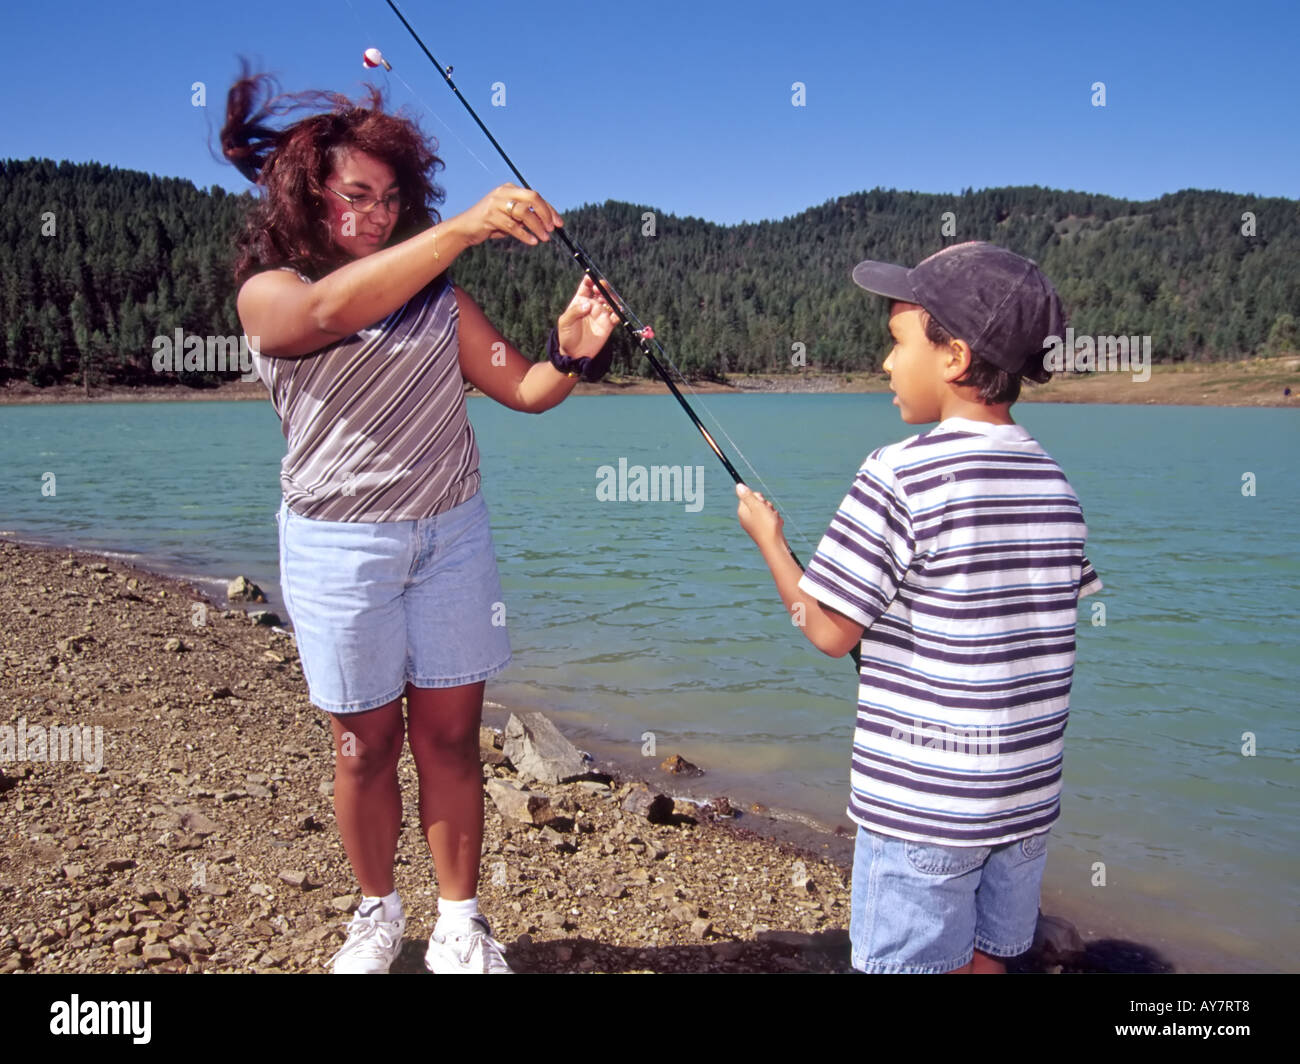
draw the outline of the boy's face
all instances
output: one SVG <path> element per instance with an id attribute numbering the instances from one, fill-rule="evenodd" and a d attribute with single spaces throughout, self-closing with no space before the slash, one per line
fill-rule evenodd
<path id="1" fill-rule="evenodd" d="M 933 346 L 925 336 L 922 308 L 914 303 L 894 302 L 891 306 L 889 328 L 894 344 L 882 368 L 890 375 L 890 387 L 896 394 L 894 402 L 899 408 L 902 419 L 907 424 L 922 424 L 940 420 L 941 399 L 946 389 L 946 371 L 952 356 L 951 349 Z"/>

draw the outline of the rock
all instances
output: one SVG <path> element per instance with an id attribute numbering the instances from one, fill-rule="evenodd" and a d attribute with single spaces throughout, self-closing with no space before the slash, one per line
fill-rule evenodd
<path id="1" fill-rule="evenodd" d="M 796 860 L 792 866 L 791 885 L 798 891 L 812 893 L 816 892 L 816 885 L 809 874 L 805 863 L 801 860 Z"/>
<path id="2" fill-rule="evenodd" d="M 189 649 L 179 637 L 173 637 L 166 640 L 164 647 L 165 651 L 180 653 Z"/>
<path id="3" fill-rule="evenodd" d="M 735 816 L 737 811 L 726 796 L 720 796 L 713 799 L 710 803 L 714 811 L 715 815 L 722 817 L 731 817 Z"/>
<path id="4" fill-rule="evenodd" d="M 260 798 L 268 798 L 273 796 L 274 792 L 270 787 L 255 783 L 247 783 L 244 788 L 249 796 Z"/>
<path id="5" fill-rule="evenodd" d="M 626 888 L 613 877 L 605 877 L 600 883 L 598 887 L 599 892 L 605 897 L 617 900 L 627 896 Z"/>
<path id="6" fill-rule="evenodd" d="M 318 793 L 323 796 L 328 797 L 332 797 L 334 790 L 334 784 L 333 780 L 322 780 L 318 787 Z"/>
<path id="7" fill-rule="evenodd" d="M 73 880 L 84 876 L 85 872 L 84 866 L 79 864 L 69 864 L 64 866 L 62 870 L 65 878 L 69 880 Z"/>
<path id="8" fill-rule="evenodd" d="M 143 956 L 147 962 L 153 963 L 170 960 L 172 956 L 172 951 L 166 944 L 159 942 L 144 947 Z"/>
<path id="9" fill-rule="evenodd" d="M 566 740 L 550 720 L 537 711 L 523 714 L 512 714 L 505 730 L 502 750 L 524 783 L 538 781 L 555 784 L 585 775 L 588 770 L 582 754 Z"/>
<path id="10" fill-rule="evenodd" d="M 645 784 L 636 783 L 623 800 L 621 808 L 627 812 L 644 817 L 652 823 L 668 823 L 672 816 L 674 805 L 673 800 L 665 795 L 651 791 Z"/>
<path id="11" fill-rule="evenodd" d="M 541 826 L 553 819 L 554 813 L 551 808 L 549 798 L 539 793 L 525 791 L 517 785 L 505 780 L 491 779 L 486 782 L 486 792 L 502 816 L 515 821 L 532 826 Z"/>
<path id="12" fill-rule="evenodd" d="M 480 727 L 479 737 L 480 759 L 484 764 L 495 765 L 506 763 L 506 757 L 501 748 L 501 738 L 493 728 L 487 727 Z"/>
<path id="13" fill-rule="evenodd" d="M 674 902 L 678 894 L 678 888 L 676 884 L 670 880 L 666 880 L 651 887 L 650 894 L 651 898 L 657 899 L 667 902 Z"/>
<path id="14" fill-rule="evenodd" d="M 769 930 L 760 932 L 756 936 L 756 941 L 760 944 L 802 949 L 814 949 L 818 942 L 813 934 L 781 930 L 777 931 Z"/>
<path id="15" fill-rule="evenodd" d="M 1061 918 L 1044 915 L 1040 910 L 1032 948 L 1036 951 L 1041 951 L 1045 959 L 1062 960 L 1085 952 L 1086 945 L 1073 924 Z"/>
<path id="16" fill-rule="evenodd" d="M 690 927 L 690 931 L 693 937 L 704 939 L 712 932 L 712 926 L 710 921 L 704 918 L 698 918 L 693 920 Z"/>
<path id="17" fill-rule="evenodd" d="M 109 873 L 115 873 L 131 869 L 137 867 L 137 862 L 131 858 L 114 858 L 108 860 L 104 866 L 104 870 Z"/>
<path id="18" fill-rule="evenodd" d="M 125 956 L 135 952 L 139 944 L 139 938 L 136 936 L 125 936 L 114 940 L 112 948 L 115 953 Z"/>
<path id="19" fill-rule="evenodd" d="M 543 827 L 539 835 L 540 840 L 552 846 L 559 851 L 569 853 L 576 852 L 576 848 L 558 832 L 553 827 Z"/>
<path id="20" fill-rule="evenodd" d="M 248 615 L 250 619 L 254 624 L 264 626 L 280 626 L 284 624 L 282 620 L 275 612 L 262 610 L 263 611 L 250 611 Z"/>
<path id="21" fill-rule="evenodd" d="M 232 602 L 242 601 L 263 603 L 267 601 L 262 589 L 241 575 L 228 582 L 227 599 Z"/>
<path id="22" fill-rule="evenodd" d="M 65 656 L 72 656 L 82 653 L 86 645 L 96 641 L 89 635 L 82 635 L 57 640 L 57 649 Z"/>
<path id="23" fill-rule="evenodd" d="M 286 870 L 278 873 L 279 879 L 294 887 L 305 890 L 310 889 L 311 885 L 309 878 L 306 872 L 298 870 Z"/>
<path id="24" fill-rule="evenodd" d="M 700 915 L 698 907 L 693 904 L 682 902 L 669 907 L 669 915 L 680 922 L 689 924 L 694 922 Z"/>
<path id="25" fill-rule="evenodd" d="M 219 830 L 219 826 L 198 809 L 186 809 L 180 812 L 180 827 L 194 835 L 202 837 L 213 834 Z"/>
<path id="26" fill-rule="evenodd" d="M 356 900 L 353 894 L 337 896 L 331 898 L 330 905 L 334 910 L 345 913 L 350 912 L 356 904 Z"/>
<path id="27" fill-rule="evenodd" d="M 679 755 L 674 754 L 664 760 L 659 766 L 662 771 L 675 775 L 692 776 L 698 776 L 703 775 L 703 771 L 696 766 Z"/>
<path id="28" fill-rule="evenodd" d="M 557 930 L 563 928 L 565 921 L 564 915 L 551 911 L 540 913 L 537 923 L 542 927 L 551 930 Z"/>

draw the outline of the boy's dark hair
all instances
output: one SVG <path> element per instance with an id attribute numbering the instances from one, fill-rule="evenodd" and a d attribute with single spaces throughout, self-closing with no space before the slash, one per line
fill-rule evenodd
<path id="1" fill-rule="evenodd" d="M 1022 380 L 1026 378 L 1036 383 L 1046 383 L 1052 375 L 1042 362 L 1031 360 L 1020 373 L 1011 373 L 992 364 L 972 351 L 969 367 L 964 375 L 952 383 L 977 388 L 977 398 L 986 405 L 1013 403 L 1019 398 Z M 949 333 L 930 313 L 922 308 L 922 317 L 926 339 L 934 346 L 945 346 L 958 338 Z"/>

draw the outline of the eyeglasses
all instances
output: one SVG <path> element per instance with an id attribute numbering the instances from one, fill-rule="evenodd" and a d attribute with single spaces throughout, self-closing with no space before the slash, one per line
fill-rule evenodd
<path id="1" fill-rule="evenodd" d="M 381 200 L 371 195 L 365 194 L 357 196 L 349 196 L 329 187 L 325 187 L 345 201 L 357 212 L 363 214 L 369 214 L 382 204 L 390 215 L 394 215 L 400 210 L 401 200 L 400 192 L 394 192 Z"/>

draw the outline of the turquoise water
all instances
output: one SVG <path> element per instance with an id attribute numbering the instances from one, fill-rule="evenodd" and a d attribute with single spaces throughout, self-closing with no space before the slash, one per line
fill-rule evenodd
<path id="1" fill-rule="evenodd" d="M 1067 742 L 1064 812 L 1053 836 L 1043 907 L 1076 914 L 1085 930 L 1128 935 L 1158 946 L 1186 967 L 1235 970 L 1295 970 L 1300 952 L 1298 865 L 1300 560 L 1296 556 L 1297 496 L 1293 466 L 1300 434 L 1293 412 L 1278 410 L 1042 405 L 1017 407 L 1017 416 L 1062 464 L 1081 498 L 1091 529 L 1089 554 L 1105 582 L 1105 624 L 1094 626 L 1090 599 L 1081 607 L 1078 663 Z M 625 762 L 639 761 L 652 733 L 655 762 L 676 751 L 708 769 L 701 793 L 727 793 L 843 824 L 855 680 L 850 664 L 818 654 L 791 625 L 756 551 L 738 527 L 730 480 L 670 397 L 577 398 L 540 417 L 516 414 L 486 400 L 472 400 L 516 663 L 488 691 L 493 701 L 550 710 L 580 745 Z M 122 554 L 150 567 L 188 575 L 220 592 L 236 572 L 275 588 L 278 463 L 285 447 L 270 403 L 178 403 L 0 407 L 0 527 L 20 536 Z M 703 398 L 787 510 L 789 542 L 807 559 L 866 451 L 907 434 L 887 396 L 750 396 Z M 702 466 L 703 503 L 601 500 L 599 467 L 617 467 Z M 41 494 L 44 473 L 54 473 L 54 497 Z M 1245 733 L 1254 735 L 1255 756 L 1242 755 Z M 1243 475 L 1253 474 L 1255 495 L 1242 495 Z"/>

